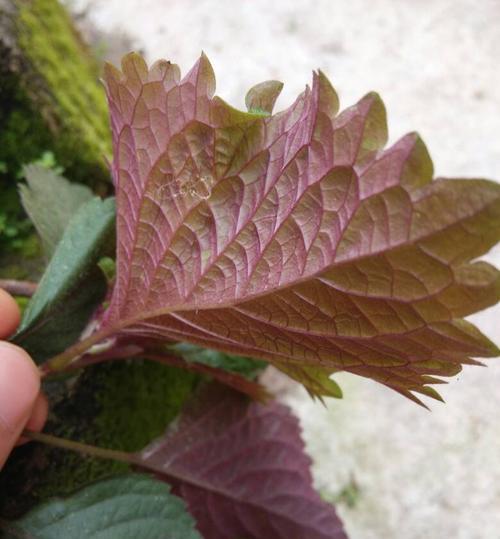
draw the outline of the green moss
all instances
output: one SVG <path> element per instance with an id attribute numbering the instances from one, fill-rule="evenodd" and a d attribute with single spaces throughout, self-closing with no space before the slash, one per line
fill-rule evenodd
<path id="1" fill-rule="evenodd" d="M 53 137 L 44 122 L 39 112 L 33 109 L 33 105 L 21 89 L 19 79 L 13 75 L 7 76 L 2 74 L 4 87 L 0 109 L 0 119 L 2 127 L 0 131 L 0 159 L 4 164 L 5 173 L 0 178 L 0 183 L 12 187 L 18 172 L 23 164 L 30 162 L 38 158 L 41 152 L 54 145 Z"/>
<path id="2" fill-rule="evenodd" d="M 102 156 L 110 153 L 110 139 L 107 112 L 103 89 L 99 86 L 97 66 L 90 58 L 78 35 L 74 31 L 72 23 L 65 9 L 53 0 L 33 0 L 29 2 L 22 2 L 19 14 L 19 42 L 26 55 L 31 61 L 38 72 L 43 74 L 59 108 L 63 129 L 67 131 L 77 130 L 80 136 L 76 142 L 78 146 L 70 149 L 79 150 L 80 158 L 90 163 L 102 162 Z"/>
<path id="3" fill-rule="evenodd" d="M 18 12 L 16 23 L 17 42 L 24 56 L 28 60 L 32 73 L 12 74 L 3 76 L 3 92 L 0 116 L 2 127 L 0 134 L 0 160 L 6 163 L 10 172 L 37 158 L 46 150 L 52 151 L 71 179 L 95 185 L 108 180 L 109 174 L 103 157 L 111 154 L 111 145 L 104 91 L 98 80 L 98 66 L 77 34 L 65 9 L 55 0 L 17 0 Z"/>
<path id="4" fill-rule="evenodd" d="M 192 390 L 197 378 L 194 374 L 155 363 L 134 360 L 128 363 L 109 365 L 112 376 L 106 390 L 99 395 L 97 400 L 102 411 L 94 423 L 102 444 L 119 450 L 135 451 L 140 449 L 155 437 L 159 436 L 178 413 L 183 402 Z"/>
<path id="5" fill-rule="evenodd" d="M 87 370 L 79 381 L 74 397 L 56 408 L 55 412 L 59 419 L 55 432 L 60 436 L 103 447 L 127 451 L 137 451 L 164 432 L 165 428 L 178 414 L 183 404 L 197 385 L 199 378 L 194 374 L 146 361 L 134 360 L 133 361 L 104 364 Z M 56 494 L 68 493 L 92 481 L 123 472 L 128 467 L 121 463 L 83 457 L 71 453 L 51 450 L 51 466 L 44 472 L 45 480 L 35 487 L 34 494 L 40 500 Z"/>

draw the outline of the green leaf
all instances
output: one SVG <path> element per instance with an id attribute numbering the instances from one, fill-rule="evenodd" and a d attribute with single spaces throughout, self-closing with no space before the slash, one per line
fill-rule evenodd
<path id="1" fill-rule="evenodd" d="M 23 172 L 28 184 L 20 184 L 20 196 L 24 207 L 42 240 L 46 255 L 50 258 L 53 254 L 69 222 L 81 205 L 93 198 L 92 192 L 87 186 L 71 183 L 55 171 L 43 166 L 31 164 L 25 167 Z"/>
<path id="2" fill-rule="evenodd" d="M 329 372 L 320 367 L 311 365 L 287 364 L 282 364 L 276 363 L 275 367 L 303 385 L 311 397 L 322 400 L 323 397 L 342 398 L 343 395 L 340 386 L 334 380 L 330 379 L 331 374 L 336 371 Z"/>
<path id="3" fill-rule="evenodd" d="M 210 349 L 206 349 L 189 343 L 177 343 L 168 347 L 168 350 L 177 355 L 182 357 L 188 362 L 198 363 L 241 375 L 250 380 L 254 379 L 268 364 L 263 361 L 241 356 L 236 356 Z"/>
<path id="4" fill-rule="evenodd" d="M 186 511 L 184 503 L 177 497 L 169 493 L 169 486 L 146 476 L 131 474 L 97 483 L 84 489 L 67 499 L 56 499 L 38 507 L 19 520 L 0 527 L 0 538 L 9 539 L 137 539 L 202 539 L 194 527 L 194 521 Z"/>
<path id="5" fill-rule="evenodd" d="M 112 244 L 115 215 L 114 199 L 103 200 L 94 198 L 83 205 L 70 222 L 39 285 L 36 293 L 27 307 L 18 333 L 14 338 L 14 342 L 25 347 L 39 362 L 62 351 L 77 340 L 94 310 L 103 299 L 107 289 L 106 279 L 97 265 L 99 259 Z"/>
<path id="6" fill-rule="evenodd" d="M 283 88 L 283 83 L 279 81 L 270 80 L 257 84 L 251 88 L 246 95 L 245 101 L 248 111 L 252 113 L 271 114 L 276 101 Z"/>

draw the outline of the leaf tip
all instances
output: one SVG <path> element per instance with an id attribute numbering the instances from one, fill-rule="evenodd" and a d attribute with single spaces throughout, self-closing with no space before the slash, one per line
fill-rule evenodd
<path id="1" fill-rule="evenodd" d="M 109 62 L 105 62 L 103 68 L 103 75 L 102 80 L 106 88 L 111 82 L 120 82 L 122 79 L 122 75 L 121 71 Z"/>
<path id="2" fill-rule="evenodd" d="M 318 96 L 320 108 L 328 114 L 332 118 L 336 116 L 340 105 L 338 95 L 335 89 L 328 78 L 321 69 L 318 69 L 316 73 L 313 74 L 313 86 L 317 86 L 318 90 Z"/>
<path id="3" fill-rule="evenodd" d="M 146 81 L 148 77 L 148 67 L 146 62 L 143 56 L 139 52 L 135 51 L 131 51 L 125 55 L 122 59 L 121 64 L 123 74 L 127 79 L 131 80 L 135 80 L 142 83 Z"/>
<path id="4" fill-rule="evenodd" d="M 275 80 L 269 80 L 258 84 L 249 89 L 245 98 L 245 103 L 249 113 L 260 113 L 271 114 L 277 99 L 282 91 L 284 85 L 282 82 Z"/>
<path id="5" fill-rule="evenodd" d="M 202 90 L 205 95 L 209 98 L 214 97 L 216 86 L 216 81 L 215 72 L 211 63 L 204 51 L 201 51 L 199 59 L 191 71 L 186 78 L 189 78 L 192 73 L 195 72 L 197 80 L 197 87 Z"/>

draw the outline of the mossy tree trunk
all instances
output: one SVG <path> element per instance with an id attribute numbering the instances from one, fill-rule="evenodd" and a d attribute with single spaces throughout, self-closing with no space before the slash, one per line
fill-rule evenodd
<path id="1" fill-rule="evenodd" d="M 5 163 L 7 171 L 16 171 L 24 164 L 39 158 L 44 151 L 52 151 L 58 163 L 64 167 L 69 178 L 95 186 L 108 180 L 108 172 L 105 160 L 110 154 L 111 145 L 104 91 L 99 81 L 99 68 L 65 10 L 56 0 L 0 0 L 0 161 Z"/>
<path id="2" fill-rule="evenodd" d="M 8 206 L 19 212 L 17 192 L 17 174 L 23 164 L 38 159 L 43 152 L 51 151 L 69 179 L 87 183 L 100 193 L 104 193 L 111 188 L 105 159 L 112 152 L 104 92 L 98 80 L 98 67 L 64 9 L 56 0 L 0 0 L 0 165 L 0 214 Z M 137 450 L 163 431 L 167 423 L 173 419 L 199 379 L 193 374 L 147 362 L 136 361 L 96 366 L 79 375 L 45 383 L 45 389 L 51 400 L 50 432 L 84 442 L 122 450 Z M 0 517 L 15 518 L 37 502 L 53 495 L 61 495 L 98 478 L 123 471 L 123 465 L 98 461 L 35 444 L 29 444 L 15 451 L 0 475 Z M 6 270 L 0 240 L 0 275 L 7 277 L 26 277 Z M 13 254 L 17 264 L 26 269 L 26 260 L 22 251 Z"/>

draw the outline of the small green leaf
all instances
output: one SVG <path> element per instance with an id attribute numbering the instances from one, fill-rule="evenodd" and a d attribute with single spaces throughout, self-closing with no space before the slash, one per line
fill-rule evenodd
<path id="1" fill-rule="evenodd" d="M 206 349 L 189 343 L 177 343 L 168 347 L 169 350 L 176 355 L 180 356 L 188 362 L 198 363 L 230 372 L 238 374 L 248 379 L 253 379 L 267 366 L 266 362 L 242 356 L 236 356 L 210 349 Z"/>
<path id="2" fill-rule="evenodd" d="M 283 83 L 279 81 L 270 80 L 257 84 L 251 88 L 246 95 L 245 100 L 247 108 L 250 113 L 264 114 L 267 115 L 271 114 L 276 101 L 283 88 Z"/>
<path id="3" fill-rule="evenodd" d="M 115 206 L 114 199 L 103 200 L 94 198 L 83 205 L 70 222 L 39 285 L 36 293 L 27 307 L 18 333 L 14 338 L 14 342 L 24 347 L 39 361 L 56 354 L 75 342 L 81 333 L 98 304 L 103 300 L 107 289 L 106 279 L 96 263 L 112 243 L 115 217 Z"/>
<path id="4" fill-rule="evenodd" d="M 322 399 L 323 397 L 342 398 L 343 395 L 340 387 L 335 381 L 330 378 L 331 374 L 336 371 L 329 372 L 320 367 L 312 365 L 302 365 L 289 363 L 291 364 L 274 364 L 277 368 L 286 374 L 291 378 L 301 383 L 312 397 Z"/>
<path id="5" fill-rule="evenodd" d="M 87 186 L 71 183 L 55 171 L 45 166 L 32 164 L 25 167 L 23 171 L 27 184 L 20 184 L 20 192 L 22 203 L 42 240 L 46 254 L 50 258 L 54 252 L 58 243 L 62 237 L 65 229 L 69 222 L 81 205 L 93 198 L 92 192 Z"/>
<path id="6" fill-rule="evenodd" d="M 131 474 L 97 483 L 84 489 L 67 499 L 56 499 L 38 507 L 16 522 L 0 525 L 0 536 L 5 539 L 137 539 L 202 539 L 194 527 L 194 521 L 187 512 L 181 499 L 171 494 L 169 486 L 154 479 L 136 474 Z"/>
<path id="7" fill-rule="evenodd" d="M 116 264 L 114 259 L 108 256 L 102 258 L 98 261 L 98 265 L 101 270 L 105 276 L 108 283 L 112 283 L 116 276 Z"/>

